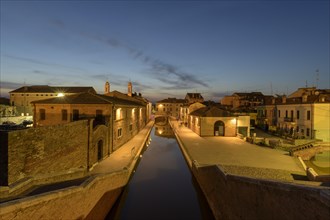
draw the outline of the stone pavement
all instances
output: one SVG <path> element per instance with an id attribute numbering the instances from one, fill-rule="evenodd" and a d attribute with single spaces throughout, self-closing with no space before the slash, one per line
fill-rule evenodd
<path id="1" fill-rule="evenodd" d="M 272 149 L 265 147 L 261 147 L 244 141 L 236 137 L 201 137 L 189 129 L 184 126 L 180 126 L 178 122 L 173 120 L 171 123 L 174 130 L 183 146 L 183 150 L 190 159 L 190 163 L 195 160 L 201 165 L 209 165 L 220 164 L 225 170 L 234 174 L 237 174 L 262 178 L 293 180 L 297 179 L 302 180 L 306 180 L 306 174 L 302 166 L 297 158 L 289 156 L 288 152 L 276 149 Z"/>

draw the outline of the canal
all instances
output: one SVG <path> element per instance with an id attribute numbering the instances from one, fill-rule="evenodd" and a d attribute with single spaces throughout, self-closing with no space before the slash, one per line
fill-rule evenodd
<path id="1" fill-rule="evenodd" d="M 214 219 L 211 211 L 199 187 L 191 173 L 182 154 L 171 128 L 168 124 L 160 125 L 155 125 L 150 134 L 151 142 L 144 149 L 142 156 L 130 181 L 124 190 L 122 194 L 106 218 L 113 220 L 127 220 L 135 219 L 154 220 L 169 219 L 173 220 L 178 219 L 202 220 Z"/>

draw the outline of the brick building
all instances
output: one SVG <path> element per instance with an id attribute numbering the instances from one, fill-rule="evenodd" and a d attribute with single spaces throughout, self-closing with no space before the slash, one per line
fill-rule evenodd
<path id="1" fill-rule="evenodd" d="M 96 92 L 93 87 L 56 87 L 45 85 L 39 85 L 35 86 L 24 86 L 10 92 L 9 91 L 10 97 L 10 103 L 12 106 L 16 106 L 17 115 L 33 115 L 33 108 L 31 102 L 39 100 L 48 99 L 54 97 L 66 95 L 78 94 L 79 93 L 88 92 L 96 94 Z"/>

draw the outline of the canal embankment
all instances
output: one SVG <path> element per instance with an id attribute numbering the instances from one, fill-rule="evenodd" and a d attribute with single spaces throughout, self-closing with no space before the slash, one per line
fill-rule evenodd
<path id="1" fill-rule="evenodd" d="M 178 121 L 171 121 L 170 123 L 178 140 L 178 142 L 187 161 L 191 168 L 192 172 L 201 188 L 216 219 L 327 219 L 330 214 L 330 188 L 325 186 L 321 183 L 312 182 L 307 179 L 306 174 L 298 159 L 290 156 L 286 152 L 274 149 L 264 148 L 245 142 L 238 138 L 218 137 L 201 137 L 196 134 L 184 126 L 179 126 Z"/>
<path id="2" fill-rule="evenodd" d="M 148 140 L 149 135 L 153 126 L 153 120 L 133 138 L 116 151 L 112 153 L 109 157 L 99 163 L 89 174 L 88 178 L 79 185 L 48 191 L 46 186 L 44 189 L 45 192 L 35 195 L 0 203 L 0 219 L 52 219 L 101 219 L 105 217 L 119 196 L 122 190 L 127 184 L 145 144 Z"/>

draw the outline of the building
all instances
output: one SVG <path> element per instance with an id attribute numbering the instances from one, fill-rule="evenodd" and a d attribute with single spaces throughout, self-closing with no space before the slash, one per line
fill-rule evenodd
<path id="1" fill-rule="evenodd" d="M 15 106 L 11 106 L 10 104 L 10 100 L 6 98 L 2 97 L 0 97 L 0 116 L 3 117 L 11 117 L 16 115 L 16 108 Z"/>
<path id="2" fill-rule="evenodd" d="M 171 98 L 167 98 L 156 102 L 155 114 L 158 115 L 162 115 L 171 116 L 177 118 L 181 117 L 180 116 L 180 110 L 182 106 L 186 103 L 186 100 L 182 99 Z"/>
<path id="3" fill-rule="evenodd" d="M 24 86 L 13 91 L 9 92 L 10 96 L 10 103 L 12 106 L 16 106 L 16 111 L 17 115 L 33 115 L 33 108 L 31 102 L 39 100 L 48 99 L 53 97 L 70 95 L 80 93 L 88 92 L 96 94 L 96 92 L 93 87 L 56 87 L 45 85 L 39 85 L 35 86 Z"/>
<path id="4" fill-rule="evenodd" d="M 200 93 L 187 93 L 185 97 L 185 99 L 189 105 L 190 104 L 197 102 L 201 102 L 200 103 L 204 102 L 204 99 Z"/>
<path id="5" fill-rule="evenodd" d="M 231 113 L 225 110 L 218 108 L 214 106 L 204 107 L 198 109 L 194 111 L 189 114 L 188 127 L 197 134 L 201 136 L 219 136 L 234 137 L 239 133 L 245 136 L 249 136 L 249 125 L 250 121 L 249 116 L 235 116 Z"/>
<path id="6" fill-rule="evenodd" d="M 264 98 L 265 96 L 260 92 L 251 92 L 249 93 L 234 93 L 230 96 L 225 96 L 220 102 L 221 104 L 225 106 L 229 106 L 234 109 L 253 110 L 255 110 L 255 107 L 260 105 L 264 103 Z"/>
<path id="7" fill-rule="evenodd" d="M 264 129 L 276 130 L 279 134 L 296 139 L 319 139 L 329 143 L 330 139 L 330 120 L 329 122 L 330 114 L 330 90 L 319 90 L 314 87 L 309 88 L 300 88 L 287 97 L 285 95 L 272 98 L 271 100 L 266 101 L 265 105 L 259 107 L 258 112 L 258 120 Z"/>

